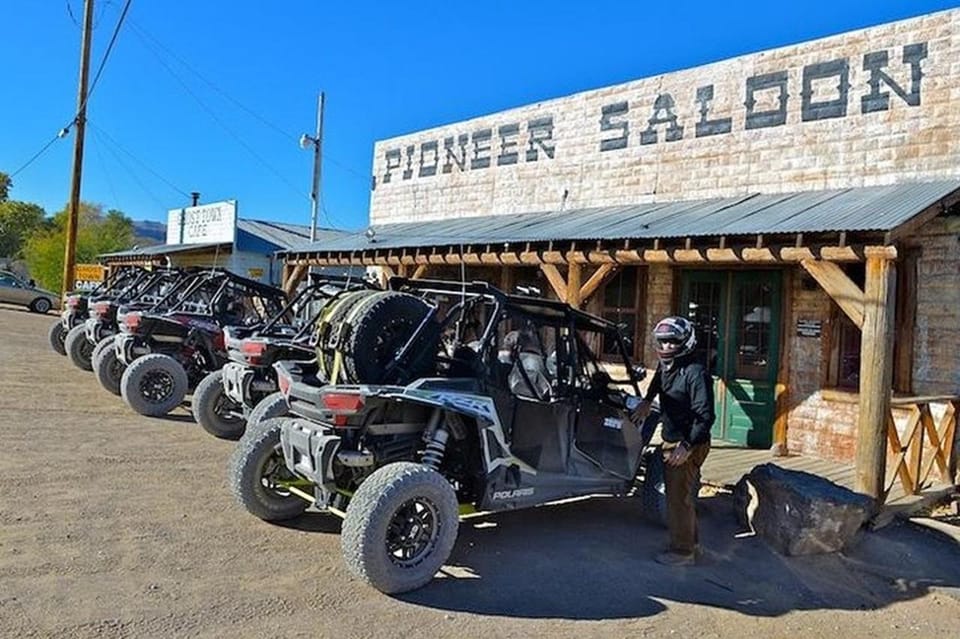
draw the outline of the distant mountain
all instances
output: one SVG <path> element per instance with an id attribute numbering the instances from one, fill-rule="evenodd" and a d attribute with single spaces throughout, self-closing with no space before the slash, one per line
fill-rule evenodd
<path id="1" fill-rule="evenodd" d="M 134 229 L 134 233 L 137 245 L 142 246 L 161 244 L 165 242 L 166 238 L 166 225 L 160 222 L 145 220 L 133 221 Z"/>

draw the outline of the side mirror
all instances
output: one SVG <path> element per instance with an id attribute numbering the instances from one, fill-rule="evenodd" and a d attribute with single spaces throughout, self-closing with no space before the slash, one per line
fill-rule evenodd
<path id="1" fill-rule="evenodd" d="M 645 366 L 641 364 L 637 364 L 632 367 L 632 371 L 634 376 L 637 381 L 643 380 L 647 375 L 647 370 Z"/>
<path id="2" fill-rule="evenodd" d="M 36 287 L 36 282 L 35 280 L 31 278 L 28 283 L 30 287 Z"/>

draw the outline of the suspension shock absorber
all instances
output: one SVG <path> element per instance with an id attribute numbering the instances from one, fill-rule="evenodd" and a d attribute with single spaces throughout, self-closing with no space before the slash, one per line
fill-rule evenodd
<path id="1" fill-rule="evenodd" d="M 438 428 L 428 442 L 422 456 L 422 463 L 434 470 L 438 469 L 443 459 L 445 448 L 448 438 L 448 433 L 444 430 Z"/>
<path id="2" fill-rule="evenodd" d="M 435 470 L 439 468 L 443 458 L 448 437 L 448 433 L 440 427 L 440 423 L 443 413 L 442 409 L 436 408 L 432 414 L 423 435 L 423 439 L 426 445 L 421 461 L 425 465 Z"/>

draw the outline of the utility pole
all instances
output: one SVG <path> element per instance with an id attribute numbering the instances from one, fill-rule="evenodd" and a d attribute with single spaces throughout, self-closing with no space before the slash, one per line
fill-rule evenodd
<path id="1" fill-rule="evenodd" d="M 303 134 L 300 139 L 300 146 L 305 149 L 312 144 L 314 151 L 314 158 L 311 200 L 311 223 L 310 240 L 312 244 L 316 241 L 317 223 L 319 211 L 321 207 L 321 196 L 322 146 L 325 93 L 321 92 L 318 99 L 316 135 Z"/>
<path id="2" fill-rule="evenodd" d="M 91 46 L 94 0 L 85 0 L 84 9 L 84 23 L 81 44 L 81 57 L 76 119 L 73 123 L 76 133 L 74 148 L 70 198 L 68 209 L 64 258 L 62 293 L 62 300 L 68 291 L 72 290 L 75 283 L 76 239 L 79 213 L 87 101 L 90 53 Z"/>

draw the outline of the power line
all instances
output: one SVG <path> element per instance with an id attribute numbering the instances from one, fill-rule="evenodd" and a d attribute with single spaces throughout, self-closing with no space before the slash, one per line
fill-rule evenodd
<path id="1" fill-rule="evenodd" d="M 115 147 L 133 160 L 145 170 L 151 174 L 177 193 L 188 199 L 190 198 L 190 194 L 178 187 L 172 182 L 156 171 L 119 143 L 102 128 L 93 123 L 88 121 L 89 127 L 100 134 Z"/>
<path id="2" fill-rule="evenodd" d="M 107 150 L 113 156 L 116 161 L 130 176 L 133 180 L 158 206 L 162 211 L 166 205 L 144 184 L 130 167 L 126 165 L 113 148 L 106 144 L 103 145 Z M 106 136 L 105 132 L 96 127 L 90 126 L 96 136 L 103 141 L 102 135 Z"/>
<path id="3" fill-rule="evenodd" d="M 16 170 L 9 175 L 11 179 L 15 177 L 43 155 L 61 136 L 59 134 L 55 136 L 48 142 L 28 160 Z"/>
<path id="4" fill-rule="evenodd" d="M 138 23 L 131 19 L 130 26 L 141 39 L 149 39 L 158 48 L 170 56 L 221 96 L 246 113 L 264 125 L 285 138 L 294 142 L 298 142 L 300 138 L 269 120 L 259 113 L 248 107 L 228 93 L 168 47 Z M 323 159 L 330 162 L 339 168 L 361 179 L 365 182 L 369 181 L 369 176 L 332 157 L 327 153 L 323 153 Z"/>
<path id="5" fill-rule="evenodd" d="M 189 86 L 167 63 L 157 51 L 144 42 L 147 48 L 170 75 L 180 84 L 183 89 L 213 120 L 219 126 L 265 168 L 299 196 L 309 200 L 309 196 L 303 192 L 262 157 L 257 152 L 226 124 L 219 117 Z"/>
<path id="6" fill-rule="evenodd" d="M 104 54 L 99 64 L 81 107 L 78 112 L 83 110 L 96 87 L 115 44 L 120 31 L 132 2 L 132 0 L 126 0 L 126 1 L 119 17 Z"/>
<path id="7" fill-rule="evenodd" d="M 140 37 L 148 39 L 157 47 L 162 50 L 215 91 L 239 108 L 269 128 L 292 141 L 297 142 L 299 138 L 270 121 L 263 116 L 246 106 L 226 92 L 185 60 L 165 45 L 136 22 L 131 20 L 131 26 Z"/>

